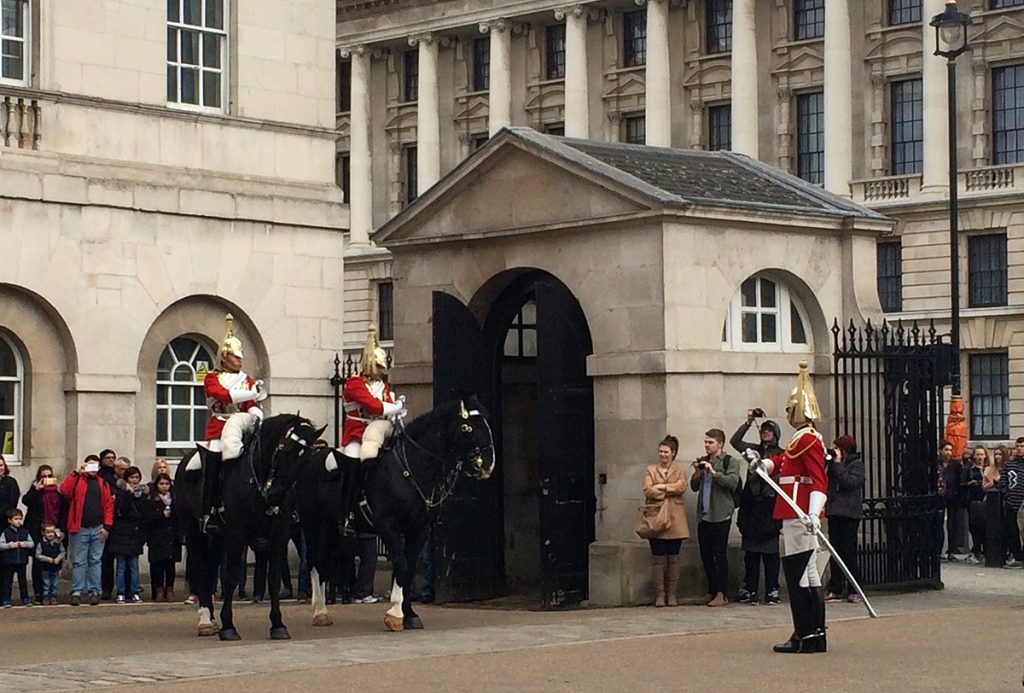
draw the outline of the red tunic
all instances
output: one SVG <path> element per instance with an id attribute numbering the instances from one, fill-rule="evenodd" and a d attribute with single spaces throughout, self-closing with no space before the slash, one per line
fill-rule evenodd
<path id="1" fill-rule="evenodd" d="M 340 448 L 355 440 L 361 441 L 363 433 L 368 423 L 383 416 L 383 402 L 394 403 L 394 398 L 387 383 L 382 380 L 369 382 L 362 376 L 357 374 L 348 378 L 343 389 L 345 420 L 343 427 Z"/>
<path id="2" fill-rule="evenodd" d="M 825 447 L 822 437 L 813 427 L 807 426 L 796 432 L 785 451 L 771 458 L 778 476 L 778 484 L 796 503 L 806 514 L 809 510 L 809 498 L 812 491 L 827 493 L 828 483 L 825 468 Z M 782 497 L 777 497 L 773 515 L 775 519 L 797 519 L 797 514 Z"/>
<path id="3" fill-rule="evenodd" d="M 210 441 L 219 439 L 226 421 L 232 414 L 249 410 L 254 407 L 258 407 L 257 403 L 252 400 L 236 404 L 232 400 L 230 393 L 231 389 L 256 391 L 255 381 L 249 376 L 243 372 L 233 373 L 221 371 L 210 371 L 204 379 L 204 387 L 207 404 L 211 411 L 211 417 L 208 422 L 205 431 L 205 440 Z"/>

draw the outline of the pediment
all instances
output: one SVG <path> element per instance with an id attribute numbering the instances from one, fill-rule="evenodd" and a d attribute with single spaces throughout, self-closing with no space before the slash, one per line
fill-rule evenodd
<path id="1" fill-rule="evenodd" d="M 702 61 L 684 76 L 684 86 L 691 87 L 721 83 L 726 83 L 731 81 L 731 63 L 726 60 Z"/>
<path id="2" fill-rule="evenodd" d="M 1020 41 L 1024 31 L 1024 22 L 1013 16 L 1006 15 L 998 18 L 981 25 L 982 29 L 970 37 L 970 44 L 989 43 L 997 43 L 1007 41 Z"/>
<path id="3" fill-rule="evenodd" d="M 902 31 L 882 34 L 880 40 L 868 40 L 868 48 L 865 53 L 864 60 L 869 62 L 882 59 L 921 54 L 921 35 L 919 31 L 913 32 Z"/>
<path id="4" fill-rule="evenodd" d="M 819 44 L 801 46 L 788 50 L 782 58 L 775 63 L 772 71 L 776 73 L 783 72 L 799 72 L 809 70 L 820 69 L 823 64 L 822 50 Z"/>
<path id="5" fill-rule="evenodd" d="M 530 89 L 528 97 L 524 106 L 525 110 L 534 110 L 546 107 L 556 107 L 564 105 L 564 85 L 560 83 L 556 84 L 544 85 Z"/>
<path id="6" fill-rule="evenodd" d="M 614 98 L 620 96 L 626 96 L 643 95 L 645 92 L 645 81 L 639 74 L 631 73 L 620 74 L 618 79 L 608 90 L 603 93 L 602 98 L 607 99 Z"/>
<path id="7" fill-rule="evenodd" d="M 373 239 L 378 245 L 389 246 L 475 239 L 555 230 L 560 227 L 581 225 L 647 211 L 659 205 L 592 172 L 574 170 L 566 162 L 531 151 L 512 142 L 504 142 L 488 153 L 480 151 L 429 191 L 419 200 L 381 228 Z"/>
<path id="8" fill-rule="evenodd" d="M 486 94 L 483 95 L 473 95 L 468 97 L 460 104 L 452 117 L 456 120 L 462 120 L 470 118 L 487 116 L 489 107 L 488 102 L 488 98 Z"/>

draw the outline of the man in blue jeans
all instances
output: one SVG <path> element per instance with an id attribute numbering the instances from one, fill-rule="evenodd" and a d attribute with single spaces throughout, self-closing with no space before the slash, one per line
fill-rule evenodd
<path id="1" fill-rule="evenodd" d="M 61 485 L 60 491 L 68 501 L 67 525 L 73 561 L 72 578 L 71 605 L 79 606 L 84 590 L 88 591 L 89 605 L 99 604 L 101 583 L 101 562 L 103 547 L 113 522 L 113 498 L 109 486 L 97 474 L 101 462 L 96 455 L 88 455 L 75 471 L 71 472 Z"/>

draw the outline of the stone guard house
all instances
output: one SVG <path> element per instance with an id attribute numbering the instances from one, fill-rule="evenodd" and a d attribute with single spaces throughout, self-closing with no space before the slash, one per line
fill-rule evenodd
<path id="1" fill-rule="evenodd" d="M 589 599 L 591 604 L 634 604 L 650 597 L 648 547 L 634 535 L 644 465 L 656 460 L 656 445 L 667 432 L 681 439 L 678 460 L 689 474 L 689 462 L 702 453 L 703 432 L 715 426 L 732 435 L 750 407 L 760 406 L 789 433 L 783 407 L 801 359 L 809 360 L 823 408 L 830 411 L 831 325 L 834 318 L 861 320 L 880 316 L 875 278 L 875 242 L 894 225 L 885 217 L 742 155 L 567 139 L 515 127 L 505 129 L 377 232 L 374 240 L 394 253 L 396 361 L 391 380 L 420 411 L 454 396 L 477 393 L 490 410 L 500 459 L 493 480 L 474 484 L 447 510 L 434 534 L 439 598 L 484 598 L 539 590 L 548 607 Z M 696 594 L 703 588 L 697 549 L 694 493 L 685 497 L 692 537 L 684 545 L 684 590 Z"/>

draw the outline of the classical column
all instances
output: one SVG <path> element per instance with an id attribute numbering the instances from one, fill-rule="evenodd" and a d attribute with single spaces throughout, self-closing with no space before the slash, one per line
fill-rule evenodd
<path id="1" fill-rule="evenodd" d="M 370 52 L 364 45 L 341 50 L 343 57 L 347 55 L 351 57 L 350 161 L 350 199 L 346 200 L 350 209 L 350 247 L 369 247 L 369 235 L 373 228 L 372 211 L 372 168 L 370 130 L 370 95 L 369 91 L 371 62 Z"/>
<path id="2" fill-rule="evenodd" d="M 731 150 L 758 159 L 758 79 L 755 22 L 755 0 L 733 0 L 733 17 L 731 63 Z"/>
<path id="3" fill-rule="evenodd" d="M 508 21 L 501 19 L 479 24 L 480 33 L 490 33 L 489 51 L 490 63 L 489 68 L 488 121 L 489 136 L 493 136 L 502 128 L 511 125 L 512 103 L 511 70 L 511 27 Z"/>
<path id="4" fill-rule="evenodd" d="M 949 168 L 948 145 L 947 83 L 946 60 L 933 54 L 935 47 L 935 30 L 928 25 L 932 17 L 943 12 L 945 5 L 944 0 L 924 0 L 922 7 L 922 44 L 923 146 L 922 191 L 930 189 L 941 192 L 948 188 Z"/>
<path id="5" fill-rule="evenodd" d="M 556 10 L 554 15 L 558 21 L 564 20 L 566 24 L 566 44 L 564 89 L 565 99 L 565 134 L 569 137 L 589 139 L 589 103 L 587 57 L 587 34 L 589 9 L 578 5 L 568 8 Z"/>
<path id="6" fill-rule="evenodd" d="M 852 120 L 852 72 L 849 0 L 827 0 L 826 7 L 824 37 L 824 88 L 823 92 L 825 133 L 824 186 L 827 191 L 846 197 L 851 196 L 850 183 L 853 177 L 852 148 L 853 131 Z"/>
<path id="7" fill-rule="evenodd" d="M 425 34 L 409 38 L 409 45 L 418 47 L 417 153 L 417 196 L 421 195 L 440 179 L 440 131 L 437 69 L 438 65 L 438 39 L 432 34 Z"/>
<path id="8" fill-rule="evenodd" d="M 645 115 L 646 145 L 672 147 L 670 62 L 669 51 L 668 16 L 669 7 L 668 0 L 646 0 L 646 26 L 647 32 L 645 86 Z M 637 4 L 643 4 L 644 0 L 636 0 Z"/>

